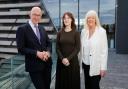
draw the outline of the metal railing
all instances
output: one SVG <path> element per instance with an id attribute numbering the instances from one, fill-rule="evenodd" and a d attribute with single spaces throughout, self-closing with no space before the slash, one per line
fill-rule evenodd
<path id="1" fill-rule="evenodd" d="M 27 89 L 31 84 L 31 80 L 28 73 L 26 72 L 25 71 L 25 66 L 24 62 L 22 62 L 19 66 L 15 67 L 15 62 L 16 64 L 15 60 L 19 60 L 19 61 L 23 60 L 24 61 L 25 60 L 24 55 L 20 55 L 18 54 L 13 57 L 9 59 L 7 59 L 8 61 L 9 64 L 10 62 L 10 71 L 7 71 L 9 72 L 0 77 L 0 89 Z M 53 80 L 55 78 L 56 70 L 56 61 L 57 57 L 56 53 L 55 48 L 56 43 L 55 40 L 51 40 L 52 44 L 52 58 L 53 62 L 52 69 L 52 74 L 51 79 Z"/>
<path id="2" fill-rule="evenodd" d="M 40 0 L 41 4 L 41 6 L 46 12 L 46 13 L 50 19 L 56 31 L 58 32 L 58 30 L 55 25 L 53 21 L 51 15 L 50 17 L 50 13 L 49 13 L 45 4 L 43 0 Z"/>

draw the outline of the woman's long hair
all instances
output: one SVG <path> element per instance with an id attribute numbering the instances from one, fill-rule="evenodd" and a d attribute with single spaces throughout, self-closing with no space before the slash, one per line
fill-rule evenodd
<path id="1" fill-rule="evenodd" d="M 95 16 L 96 24 L 96 25 L 99 29 L 101 26 L 98 16 L 96 12 L 97 11 L 91 10 L 90 11 L 89 10 L 85 16 L 84 29 L 87 29 L 85 30 L 89 29 L 87 22 L 88 17 L 93 16 Z"/>
<path id="2" fill-rule="evenodd" d="M 71 24 L 71 28 L 72 30 L 76 30 L 76 26 L 74 17 L 72 13 L 70 12 L 65 12 L 62 18 L 62 24 L 63 22 L 62 30 L 64 30 L 66 26 L 65 27 L 64 20 L 64 19 L 66 15 L 70 17 L 72 19 Z"/>

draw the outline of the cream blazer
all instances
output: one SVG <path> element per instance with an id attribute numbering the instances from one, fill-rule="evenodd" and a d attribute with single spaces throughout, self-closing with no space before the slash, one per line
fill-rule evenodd
<path id="1" fill-rule="evenodd" d="M 90 62 L 90 69 L 89 73 L 91 77 L 92 76 L 99 75 L 100 74 L 100 70 L 107 70 L 107 63 L 108 51 L 107 38 L 105 29 L 101 28 L 103 27 L 97 28 L 96 26 L 96 29 L 94 33 L 90 39 L 90 54 L 89 58 Z M 88 48 L 86 47 L 86 43 L 89 36 L 89 31 L 85 29 L 83 29 L 81 33 L 81 48 L 79 56 L 81 65 L 82 65 L 82 61 L 84 60 L 85 65 L 86 63 L 86 58 L 88 58 L 86 54 L 86 48 L 87 50 Z M 83 51 L 83 46 L 84 44 L 84 49 L 85 51 Z"/>

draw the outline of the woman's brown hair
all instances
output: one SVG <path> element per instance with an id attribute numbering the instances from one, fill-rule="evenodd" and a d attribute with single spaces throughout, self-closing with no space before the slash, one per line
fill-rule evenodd
<path id="1" fill-rule="evenodd" d="M 63 25 L 62 30 L 64 30 L 66 26 L 65 27 L 64 20 L 64 19 L 66 15 L 70 17 L 72 20 L 71 24 L 71 28 L 72 30 L 76 30 L 76 26 L 74 17 L 72 13 L 70 12 L 65 12 L 62 18 L 62 21 Z"/>

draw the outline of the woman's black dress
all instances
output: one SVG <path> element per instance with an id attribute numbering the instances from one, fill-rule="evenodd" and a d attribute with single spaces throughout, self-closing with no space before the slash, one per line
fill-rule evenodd
<path id="1" fill-rule="evenodd" d="M 69 32 L 66 32 L 62 30 L 63 31 L 58 32 L 57 37 L 56 48 L 58 56 L 57 64 L 56 73 L 56 80 L 55 89 L 80 89 L 80 70 L 79 65 L 78 56 L 77 56 L 80 49 L 80 36 L 79 32 L 73 30 Z M 62 64 L 62 60 L 63 58 L 67 58 L 69 60 L 70 64 L 69 66 L 64 66 L 66 65 Z"/>

